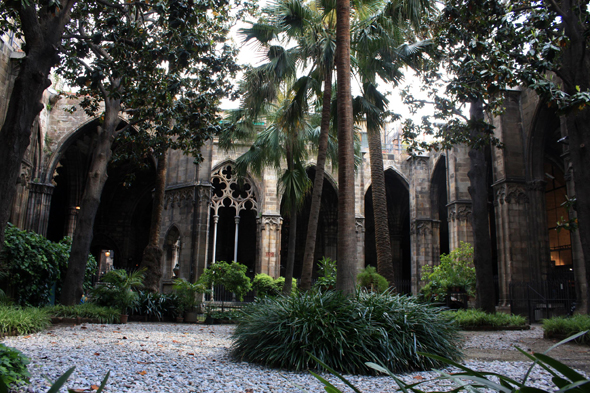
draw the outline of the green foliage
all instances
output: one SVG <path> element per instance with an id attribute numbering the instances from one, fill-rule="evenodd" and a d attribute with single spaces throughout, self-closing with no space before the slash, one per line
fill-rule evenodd
<path id="1" fill-rule="evenodd" d="M 100 305 L 110 307 L 114 307 L 120 310 L 121 314 L 126 314 L 128 310 L 138 300 L 138 294 L 132 289 L 140 288 L 143 286 L 144 270 L 137 270 L 130 273 L 123 269 L 118 269 L 107 272 L 102 278 L 101 282 L 91 292 L 91 296 L 94 302 Z"/>
<path id="2" fill-rule="evenodd" d="M 179 310 L 180 300 L 176 293 L 165 294 L 163 293 L 155 293 L 141 290 L 137 291 L 138 295 L 137 301 L 133 304 L 132 315 L 137 315 L 160 321 L 166 318 L 176 318 L 179 314 Z"/>
<path id="3" fill-rule="evenodd" d="M 361 271 L 357 276 L 357 281 L 360 287 L 365 290 L 382 292 L 386 291 L 389 287 L 389 283 L 384 277 L 377 273 L 376 268 L 372 266 L 367 266 L 366 268 L 361 270 Z"/>
<path id="4" fill-rule="evenodd" d="M 501 313 L 490 314 L 480 310 L 468 309 L 469 310 L 446 311 L 443 314 L 453 320 L 461 329 L 466 330 L 483 326 L 496 328 L 500 329 L 506 327 L 527 327 L 528 325 L 526 318 L 519 315 L 512 315 Z"/>
<path id="5" fill-rule="evenodd" d="M 50 318 L 47 312 L 42 309 L 31 307 L 24 308 L 8 306 L 0 306 L 0 333 L 8 334 L 9 333 L 15 332 L 20 335 L 34 333 L 48 328 L 51 324 Z"/>
<path id="6" fill-rule="evenodd" d="M 49 315 L 54 317 L 75 318 L 87 318 L 96 319 L 101 323 L 109 324 L 118 323 L 120 316 L 120 310 L 112 308 L 100 306 L 92 303 L 85 303 L 72 306 L 59 305 L 43 308 Z"/>
<path id="7" fill-rule="evenodd" d="M 14 289 L 16 303 L 25 306 L 43 306 L 50 303 L 53 285 L 57 289 L 56 298 L 58 298 L 67 267 L 71 245 L 71 239 L 66 237 L 58 243 L 52 242 L 33 232 L 23 231 L 8 223 L 6 228 L 4 245 L 0 258 L 0 268 L 8 280 L 8 284 Z M 91 255 L 87 264 L 84 285 L 85 290 L 91 289 L 92 279 L 96 273 L 97 262 Z"/>
<path id="8" fill-rule="evenodd" d="M 174 280 L 173 288 L 178 298 L 177 311 L 181 316 L 184 311 L 191 311 L 195 309 L 199 303 L 196 298 L 196 294 L 202 294 L 207 292 L 207 288 L 202 282 L 192 283 L 188 282 L 186 279 L 178 278 Z"/>
<path id="9" fill-rule="evenodd" d="M 497 391 L 502 393 L 521 392 L 548 393 L 557 391 L 562 392 L 571 391 L 580 393 L 589 391 L 590 379 L 555 359 L 547 355 L 550 350 L 564 343 L 575 339 L 588 332 L 584 332 L 557 343 L 544 352 L 530 354 L 517 347 L 519 351 L 533 362 L 521 381 L 517 381 L 511 377 L 496 372 L 476 371 L 452 360 L 434 354 L 420 353 L 420 355 L 439 361 L 458 368 L 460 372 L 450 373 L 440 372 L 439 380 L 447 380 L 451 382 L 452 386 L 445 386 L 445 392 L 463 392 Z M 388 375 L 394 379 L 399 386 L 398 391 L 418 393 L 432 392 L 431 387 L 427 387 L 421 391 L 421 384 L 432 384 L 433 380 L 430 379 L 411 384 L 406 383 L 395 375 L 387 368 L 369 361 L 366 365 L 377 372 Z M 552 375 L 553 388 L 545 390 L 527 385 L 531 371 L 537 364 Z M 336 371 L 330 368 L 320 360 L 315 358 L 318 363 L 357 393 L 362 392 Z M 341 393 L 343 392 L 322 377 L 312 372 L 315 377 L 325 385 L 325 390 L 330 393 Z"/>
<path id="10" fill-rule="evenodd" d="M 29 363 L 29 359 L 18 350 L 4 345 L 5 344 L 0 343 L 0 379 L 6 386 L 10 386 L 11 384 L 28 383 L 29 381 L 30 374 L 27 369 L 27 364 Z"/>
<path id="11" fill-rule="evenodd" d="M 76 367 L 72 367 L 59 377 L 56 381 L 52 383 L 47 393 L 56 393 L 60 391 L 60 390 L 74 371 Z M 101 383 L 101 385 L 97 388 L 96 393 L 101 393 L 103 392 L 109 377 L 111 371 L 108 371 Z M 0 374 L 0 393 L 9 392 L 7 384 L 3 380 Z M 68 392 L 73 392 L 78 390 L 72 389 L 68 389 Z"/>
<path id="12" fill-rule="evenodd" d="M 433 267 L 428 265 L 422 267 L 421 279 L 427 282 L 425 286 L 421 289 L 421 293 L 429 300 L 442 301 L 444 300 L 449 290 L 456 288 L 466 291 L 470 296 L 475 296 L 476 279 L 475 272 L 473 265 L 473 249 L 469 243 L 461 242 L 460 247 L 452 251 L 448 254 L 441 254 L 441 264 Z"/>
<path id="13" fill-rule="evenodd" d="M 262 273 L 256 275 L 252 283 L 252 288 L 256 291 L 257 297 L 276 296 L 280 295 L 285 281 L 285 277 L 279 277 L 274 279 L 269 275 Z M 296 290 L 297 284 L 297 280 L 293 278 L 292 285 L 292 294 Z"/>
<path id="14" fill-rule="evenodd" d="M 318 263 L 318 273 L 319 277 L 314 285 L 314 288 L 324 291 L 326 290 L 333 289 L 336 285 L 337 261 L 332 259 L 328 257 L 323 257 Z"/>
<path id="15" fill-rule="evenodd" d="M 346 373 L 372 373 L 364 362 L 371 361 L 383 364 L 398 372 L 428 369 L 439 366 L 441 362 L 417 355 L 417 351 L 429 351 L 456 359 L 460 356 L 457 347 L 457 334 L 454 324 L 441 316 L 439 310 L 417 302 L 414 298 L 383 293 L 358 292 L 356 296 L 348 297 L 334 291 L 311 291 L 288 297 L 264 298 L 244 308 L 238 319 L 238 324 L 233 337 L 232 355 L 238 359 L 293 370 L 303 370 L 317 367 L 310 354 L 337 370 Z"/>
<path id="16" fill-rule="evenodd" d="M 590 315 L 575 315 L 571 317 L 555 317 L 543 320 L 543 328 L 546 336 L 551 337 L 566 337 L 586 331 L 590 331 Z M 585 334 L 577 339 L 578 342 L 584 343 L 590 345 L 590 334 Z"/>
<path id="17" fill-rule="evenodd" d="M 252 287 L 251 281 L 246 275 L 247 268 L 246 266 L 236 262 L 228 263 L 224 261 L 215 262 L 211 267 L 205 269 L 198 281 L 198 283 L 203 285 L 207 288 L 217 285 L 223 285 L 227 291 L 233 292 L 240 301 L 243 301 L 244 296 Z"/>

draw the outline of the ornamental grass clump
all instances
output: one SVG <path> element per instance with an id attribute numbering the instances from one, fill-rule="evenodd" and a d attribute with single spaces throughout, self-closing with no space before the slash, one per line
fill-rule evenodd
<path id="1" fill-rule="evenodd" d="M 547 338 L 559 338 L 568 337 L 586 331 L 590 331 L 590 315 L 575 315 L 571 317 L 555 317 L 543 320 L 543 327 L 544 333 Z M 576 342 L 590 345 L 590 334 L 585 334 L 577 338 Z"/>
<path id="2" fill-rule="evenodd" d="M 386 293 L 359 292 L 356 296 L 347 297 L 335 291 L 319 292 L 310 291 L 289 297 L 264 298 L 245 308 L 238 319 L 238 324 L 233 336 L 232 355 L 240 360 L 297 371 L 322 367 L 309 355 L 315 357 L 337 371 L 348 374 L 374 374 L 373 370 L 366 366 L 366 361 L 382 364 L 395 372 L 405 372 L 430 369 L 441 366 L 441 362 L 418 354 L 418 352 L 429 352 L 453 359 L 459 359 L 461 355 L 457 343 L 458 335 L 453 323 L 442 317 L 438 309 L 416 302 L 414 298 Z"/>
<path id="3" fill-rule="evenodd" d="M 480 310 L 468 309 L 469 310 L 445 311 L 444 314 L 458 324 L 459 328 L 465 330 L 483 328 L 499 329 L 508 328 L 520 328 L 524 329 L 529 327 L 526 317 L 519 315 L 511 315 L 503 313 L 497 313 L 491 314 Z"/>
<path id="4" fill-rule="evenodd" d="M 24 308 L 15 306 L 0 306 L 0 336 L 14 334 L 20 335 L 29 334 L 41 331 L 47 328 L 51 325 L 51 320 L 46 310 L 33 307 L 28 307 Z"/>

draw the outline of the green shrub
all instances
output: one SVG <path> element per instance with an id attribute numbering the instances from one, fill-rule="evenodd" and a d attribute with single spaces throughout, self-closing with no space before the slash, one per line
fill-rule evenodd
<path id="1" fill-rule="evenodd" d="M 315 284 L 314 283 L 314 288 L 323 291 L 329 290 L 334 288 L 336 284 L 337 264 L 337 260 L 332 260 L 328 257 L 323 257 L 318 263 L 318 278 Z"/>
<path id="2" fill-rule="evenodd" d="M 282 294 L 282 290 L 285 282 L 285 277 L 282 277 L 282 276 L 275 279 L 275 285 L 278 290 L 280 294 Z M 294 278 L 292 278 L 292 286 L 291 295 L 296 294 L 297 292 L 297 280 Z"/>
<path id="3" fill-rule="evenodd" d="M 468 329 L 482 327 L 482 326 L 495 328 L 516 327 L 525 328 L 528 324 L 526 318 L 519 315 L 512 315 L 501 313 L 490 314 L 480 310 L 470 309 L 466 310 L 448 311 L 444 312 L 444 314 L 455 322 L 462 329 Z"/>
<path id="4" fill-rule="evenodd" d="M 372 266 L 367 266 L 366 268 L 361 270 L 361 272 L 357 276 L 357 281 L 360 287 L 365 290 L 382 292 L 386 291 L 389 287 L 389 282 L 384 277 L 377 273 L 376 268 Z"/>
<path id="5" fill-rule="evenodd" d="M 199 302 L 196 297 L 197 293 L 200 294 L 207 292 L 207 288 L 202 282 L 192 283 L 188 282 L 185 278 L 179 278 L 174 280 L 173 289 L 176 294 L 178 298 L 177 311 L 179 315 L 186 311 L 190 312 L 194 310 L 198 306 Z"/>
<path id="6" fill-rule="evenodd" d="M 275 281 L 272 277 L 268 275 L 263 273 L 258 273 L 254 278 L 252 282 L 252 286 L 255 291 L 257 297 L 275 296 L 280 293 L 275 285 Z"/>
<path id="7" fill-rule="evenodd" d="M 590 330 L 590 315 L 575 315 L 571 317 L 555 317 L 543 320 L 543 327 L 545 334 L 549 337 L 568 337 L 581 332 Z M 590 334 L 585 334 L 577 339 L 578 342 L 588 344 L 590 345 Z"/>
<path id="8" fill-rule="evenodd" d="M 27 369 L 27 364 L 29 363 L 29 359 L 18 350 L 4 345 L 5 344 L 0 343 L 0 379 L 6 386 L 10 386 L 11 384 L 28 383 L 29 381 L 30 374 Z"/>
<path id="9" fill-rule="evenodd" d="M 116 323 L 120 320 L 120 310 L 113 308 L 100 306 L 92 303 L 86 303 L 72 306 L 58 305 L 44 308 L 49 315 L 54 317 L 75 318 L 87 318 L 96 319 L 101 323 L 111 324 Z"/>
<path id="10" fill-rule="evenodd" d="M 427 300 L 444 301 L 449 290 L 456 288 L 465 291 L 471 296 L 475 296 L 476 281 L 475 270 L 473 266 L 473 248 L 469 243 L 461 242 L 460 247 L 452 251 L 448 254 L 441 254 L 441 263 L 435 267 L 428 265 L 422 267 L 421 278 L 427 284 L 421 289 L 421 293 Z"/>
<path id="11" fill-rule="evenodd" d="M 251 281 L 246 275 L 247 268 L 246 266 L 236 262 L 228 263 L 224 261 L 218 261 L 205 270 L 197 282 L 208 288 L 217 285 L 223 285 L 227 291 L 234 293 L 239 300 L 242 301 L 244 296 L 252 287 Z"/>
<path id="12" fill-rule="evenodd" d="M 20 335 L 33 333 L 44 330 L 51 325 L 50 317 L 46 311 L 42 309 L 31 307 L 24 308 L 11 306 L 0 306 L 0 333 L 8 334 L 9 333 L 15 332 Z"/>
<path id="13" fill-rule="evenodd" d="M 138 298 L 138 294 L 134 290 L 143 286 L 144 270 L 138 270 L 129 273 L 123 269 L 116 269 L 108 272 L 103 276 L 100 284 L 91 291 L 92 300 L 99 305 L 109 307 L 114 307 L 119 310 L 121 314 L 126 314 L 129 309 L 133 307 Z"/>
<path id="14" fill-rule="evenodd" d="M 336 291 L 320 292 L 312 291 L 289 297 L 263 298 L 244 308 L 238 319 L 238 325 L 233 336 L 232 355 L 238 359 L 293 370 L 302 370 L 318 367 L 309 354 L 315 356 L 332 368 L 345 373 L 368 373 L 372 372 L 364 363 L 370 361 L 381 363 L 397 372 L 428 369 L 439 366 L 441 362 L 417 355 L 417 351 L 427 351 L 456 359 L 460 356 L 457 343 L 457 333 L 453 324 L 440 316 L 439 310 L 419 303 L 413 298 L 385 293 L 360 292 L 355 296 L 348 298 Z"/>
<path id="15" fill-rule="evenodd" d="M 155 293 L 144 291 L 137 291 L 138 296 L 137 300 L 134 304 L 131 314 L 156 319 L 160 321 L 166 318 L 175 318 L 179 312 L 180 298 L 174 293 L 167 294 L 159 293 Z"/>
<path id="16" fill-rule="evenodd" d="M 9 279 L 8 283 L 14 293 L 15 301 L 19 304 L 25 306 L 43 306 L 50 303 L 54 284 L 56 298 L 59 299 L 63 279 L 67 268 L 71 244 L 71 238 L 65 238 L 58 243 L 52 242 L 37 233 L 20 230 L 9 223 L 6 228 L 4 246 L 0 255 L 0 265 L 4 271 L 2 275 Z M 92 287 L 92 279 L 96 272 L 97 263 L 94 257 L 90 256 L 87 264 L 84 285 L 85 291 Z"/>

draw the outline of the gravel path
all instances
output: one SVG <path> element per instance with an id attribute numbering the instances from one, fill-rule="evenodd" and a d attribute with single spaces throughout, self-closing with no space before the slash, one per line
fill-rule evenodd
<path id="1" fill-rule="evenodd" d="M 67 383 L 67 388 L 90 389 L 92 385 L 99 385 L 107 370 L 111 372 L 106 391 L 114 393 L 125 392 L 215 392 L 250 393 L 273 392 L 324 392 L 322 385 L 307 372 L 297 373 L 271 369 L 242 362 L 231 361 L 228 354 L 233 326 L 212 326 L 160 323 L 130 323 L 125 325 L 110 325 L 88 324 L 77 326 L 63 327 L 27 336 L 11 337 L 3 339 L 4 344 L 19 349 L 32 360 L 29 367 L 33 382 L 21 392 L 45 392 L 48 386 L 45 377 L 54 380 L 72 366 L 76 366 L 76 370 Z M 539 335 L 538 329 L 521 332 L 503 332 L 501 341 L 494 333 L 466 337 L 464 348 L 478 347 L 483 350 L 491 348 L 509 350 L 506 346 L 522 340 L 523 336 Z M 466 364 L 473 369 L 499 372 L 521 379 L 528 367 L 528 362 L 516 362 L 467 360 Z M 347 378 L 364 393 L 395 392 L 398 386 L 388 377 L 351 376 Z M 537 367 L 530 380 L 535 386 L 547 389 L 550 385 L 550 376 Z M 433 379 L 438 374 L 434 372 L 418 372 L 399 376 L 409 383 Z M 448 381 L 433 381 L 428 383 L 429 389 L 439 389 Z M 326 377 L 344 391 L 352 391 L 330 376 Z"/>

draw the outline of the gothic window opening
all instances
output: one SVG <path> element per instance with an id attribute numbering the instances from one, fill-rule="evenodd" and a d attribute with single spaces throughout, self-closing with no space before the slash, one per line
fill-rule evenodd
<path id="1" fill-rule="evenodd" d="M 572 265 L 572 249 L 570 232 L 564 229 L 557 231 L 557 222 L 567 221 L 569 216 L 567 209 L 563 204 L 566 201 L 567 195 L 566 183 L 563 172 L 557 165 L 550 161 L 546 161 L 544 165 L 546 185 L 546 204 L 547 220 L 549 235 L 551 262 L 551 266 L 566 268 Z"/>
<path id="2" fill-rule="evenodd" d="M 248 272 L 253 274 L 255 268 L 257 233 L 256 219 L 258 210 L 255 188 L 249 179 L 237 177 L 232 164 L 225 164 L 213 172 L 211 183 L 213 187 L 211 203 L 210 236 L 208 264 L 220 261 L 230 262 L 235 261 L 248 266 Z"/>

